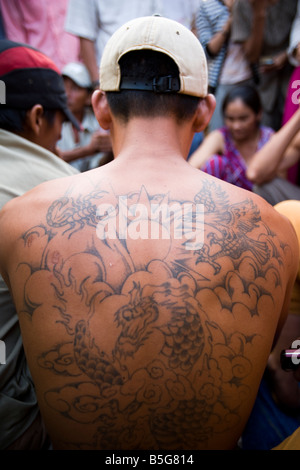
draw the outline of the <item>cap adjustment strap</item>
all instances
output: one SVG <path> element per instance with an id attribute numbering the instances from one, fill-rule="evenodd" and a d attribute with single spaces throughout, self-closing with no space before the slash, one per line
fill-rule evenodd
<path id="1" fill-rule="evenodd" d="M 170 75 L 166 76 L 162 76 L 157 78 L 156 77 L 152 80 L 146 81 L 141 80 L 143 79 L 122 78 L 121 84 L 120 86 L 120 90 L 135 90 L 152 91 L 156 93 L 167 93 L 176 92 L 180 91 L 180 82 L 178 77 L 173 77 Z"/>

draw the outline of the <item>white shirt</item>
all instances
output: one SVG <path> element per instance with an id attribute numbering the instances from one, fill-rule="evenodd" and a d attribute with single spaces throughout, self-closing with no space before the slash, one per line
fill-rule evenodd
<path id="1" fill-rule="evenodd" d="M 295 66 L 299 66 L 300 64 L 295 58 L 293 55 L 294 50 L 300 42 L 300 0 L 298 0 L 297 12 L 292 25 L 290 36 L 290 42 L 288 52 L 290 63 Z"/>
<path id="2" fill-rule="evenodd" d="M 69 4 L 66 17 L 65 30 L 77 36 L 96 41 L 97 60 L 99 65 L 104 46 L 112 34 L 121 26 L 126 22 L 134 18 L 156 14 L 175 20 L 185 25 L 190 29 L 192 24 L 193 18 L 199 5 L 199 0 L 110 0 L 106 1 L 100 0 L 69 0 Z"/>
<path id="3" fill-rule="evenodd" d="M 72 150 L 75 148 L 87 146 L 90 142 L 93 134 L 95 131 L 99 131 L 101 128 L 93 112 L 90 108 L 87 108 L 85 112 L 83 120 L 81 124 L 83 130 L 78 133 L 79 138 L 79 142 L 76 143 L 72 123 L 68 121 L 63 123 L 60 140 L 57 143 L 57 147 L 62 151 L 67 151 Z M 96 154 L 91 156 L 87 156 L 70 162 L 70 164 L 78 170 L 81 171 L 88 165 L 88 169 L 97 168 L 102 158 L 106 155 L 105 152 L 100 152 Z"/>

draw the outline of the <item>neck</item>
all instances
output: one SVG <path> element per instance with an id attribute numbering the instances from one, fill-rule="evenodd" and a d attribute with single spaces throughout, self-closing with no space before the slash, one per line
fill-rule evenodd
<path id="1" fill-rule="evenodd" d="M 186 123 L 179 124 L 172 118 L 134 118 L 124 125 L 119 122 L 115 122 L 111 131 L 114 153 L 118 159 L 143 161 L 144 164 L 148 159 L 154 161 L 156 156 L 161 161 L 162 155 L 164 160 L 175 159 L 185 160 L 188 154 L 194 134 L 190 128 L 190 124 Z"/>
<path id="2" fill-rule="evenodd" d="M 257 151 L 258 143 L 260 135 L 260 128 L 257 128 L 250 136 L 242 140 L 236 141 L 234 141 L 234 145 L 238 150 L 243 158 L 247 161 L 252 158 L 253 154 Z"/>

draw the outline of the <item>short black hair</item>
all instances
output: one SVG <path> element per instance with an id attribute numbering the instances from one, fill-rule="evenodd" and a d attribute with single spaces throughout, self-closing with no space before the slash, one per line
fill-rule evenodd
<path id="1" fill-rule="evenodd" d="M 23 109 L 7 108 L 1 105 L 0 108 L 0 128 L 12 132 L 21 132 L 25 130 L 26 116 L 28 109 Z M 44 111 L 43 115 L 50 126 L 54 123 L 55 115 L 58 110 L 50 109 L 45 109 L 44 107 Z"/>
<path id="2" fill-rule="evenodd" d="M 245 105 L 247 105 L 255 114 L 259 114 L 262 110 L 262 105 L 260 96 L 258 92 L 254 86 L 248 85 L 237 85 L 230 90 L 227 94 L 224 100 L 222 106 L 222 111 L 224 116 L 226 109 L 229 104 L 237 99 L 241 99 Z"/>
<path id="3" fill-rule="evenodd" d="M 195 112 L 201 98 L 182 94 L 175 92 L 159 92 L 139 90 L 122 90 L 118 92 L 106 92 L 109 105 L 112 111 L 117 117 L 126 122 L 133 117 L 154 117 L 172 115 L 180 122 L 191 118 Z M 170 75 L 174 78 L 179 78 L 179 72 L 176 63 L 167 55 L 157 51 L 149 50 L 143 50 L 133 51 L 122 56 L 119 62 L 121 73 L 121 83 L 124 78 L 150 80 L 163 76 Z"/>

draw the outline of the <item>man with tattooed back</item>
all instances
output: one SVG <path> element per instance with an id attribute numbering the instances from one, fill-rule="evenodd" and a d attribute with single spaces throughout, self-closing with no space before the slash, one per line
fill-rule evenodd
<path id="1" fill-rule="evenodd" d="M 93 108 L 101 127 L 110 130 L 115 158 L 113 162 L 90 172 L 45 183 L 5 206 L 0 219 L 1 240 L 0 253 L 1 271 L 11 289 L 19 316 L 26 353 L 36 387 L 40 408 L 55 449 L 173 450 L 186 449 L 234 449 L 250 414 L 272 345 L 286 317 L 290 293 L 298 269 L 298 242 L 289 222 L 258 196 L 216 179 L 191 167 L 186 160 L 194 133 L 205 129 L 215 107 L 214 97 L 207 94 L 207 71 L 204 53 L 197 38 L 183 26 L 169 19 L 155 16 L 136 19 L 122 26 L 107 43 L 100 67 L 100 90 L 93 92 Z"/>

